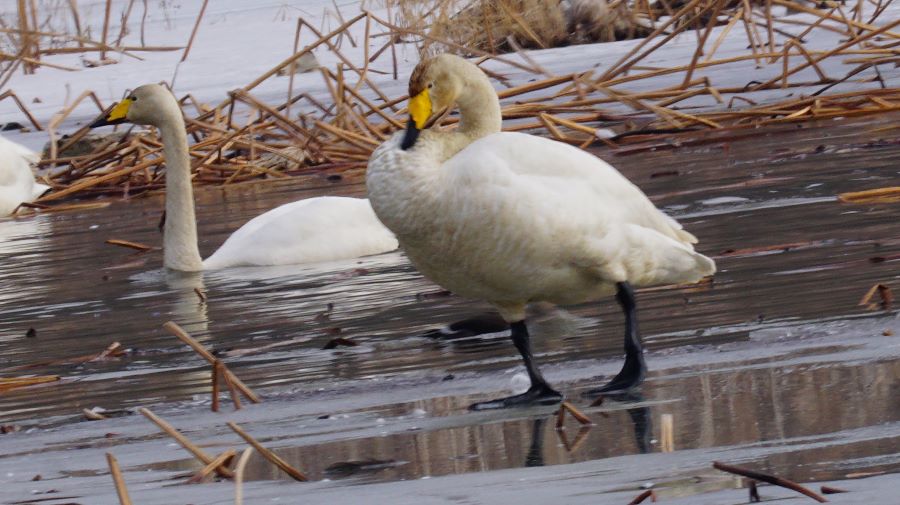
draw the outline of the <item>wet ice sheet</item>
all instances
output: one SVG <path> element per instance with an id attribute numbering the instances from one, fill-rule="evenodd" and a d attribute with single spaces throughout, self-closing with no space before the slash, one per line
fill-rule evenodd
<path id="1" fill-rule="evenodd" d="M 651 370 L 643 402 L 630 410 L 609 409 L 575 449 L 569 452 L 548 425 L 534 426 L 548 411 L 478 416 L 463 411 L 466 404 L 500 394 L 519 370 L 518 358 L 503 337 L 440 343 L 416 337 L 425 330 L 487 309 L 483 304 L 447 296 L 417 275 L 399 252 L 340 264 L 270 269 L 243 269 L 189 276 L 161 272 L 159 252 L 138 255 L 102 243 L 110 237 L 158 244 L 159 198 L 117 203 L 104 210 L 16 219 L 0 256 L 0 359 L 4 367 L 98 352 L 115 339 L 134 350 L 126 358 L 83 365 L 37 368 L 34 372 L 63 374 L 64 382 L 0 396 L 2 419 L 37 431 L 4 436 L 3 483 L 23 500 L 34 489 L 80 493 L 92 488 L 91 503 L 114 503 L 101 452 L 112 449 L 123 462 L 127 478 L 152 501 L 177 471 L 192 468 L 182 452 L 141 418 L 72 424 L 83 407 L 115 408 L 165 403 L 160 412 L 198 441 L 222 449 L 239 443 L 223 424 L 232 418 L 319 478 L 335 480 L 303 488 L 326 500 L 349 484 L 465 473 L 477 476 L 436 479 L 439 497 L 451 494 L 450 482 L 508 502 L 525 494 L 541 495 L 534 487 L 490 484 L 532 476 L 572 503 L 626 484 L 707 468 L 712 458 L 744 460 L 805 479 L 830 479 L 861 471 L 897 471 L 897 349 L 895 316 L 874 317 L 856 302 L 872 284 L 897 280 L 896 205 L 840 205 L 836 193 L 891 185 L 897 176 L 897 138 L 874 131 L 896 119 L 888 116 L 857 122 L 829 122 L 802 129 L 785 127 L 751 141 L 724 141 L 632 154 L 601 153 L 701 238 L 700 250 L 716 257 L 720 270 L 713 285 L 640 292 L 640 314 Z M 543 315 L 533 321 L 537 352 L 549 379 L 574 396 L 619 368 L 621 317 L 612 301 Z M 174 318 L 213 349 L 245 349 L 296 338 L 295 345 L 228 360 L 236 372 L 265 396 L 264 405 L 222 417 L 207 413 L 209 374 L 202 361 L 159 327 Z M 292 184 L 272 183 L 198 192 L 201 248 L 207 254 L 244 220 L 279 203 L 325 191 L 297 192 Z M 674 414 L 678 455 L 642 455 L 633 414 L 647 408 L 649 451 L 657 452 L 659 415 Z M 389 462 L 345 479 L 325 473 L 329 465 L 370 460 Z M 338 330 L 362 345 L 336 352 L 320 349 Z M 547 469 L 508 473 L 528 462 L 536 439 Z M 250 485 L 258 497 L 292 496 L 277 484 Z M 192 503 L 229 495 L 224 485 L 197 490 Z M 418 485 L 378 487 L 388 498 L 418 489 Z M 271 469 L 254 464 L 253 478 L 276 478 Z M 350 184 L 326 188 L 360 195 L 362 186 Z M 193 291 L 205 288 L 210 299 L 203 305 Z M 48 478 L 37 485 L 29 481 L 35 472 Z M 335 305 L 330 317 L 320 317 L 329 302 Z M 730 196 L 715 207 L 701 202 Z M 27 328 L 36 328 L 37 338 L 25 338 Z M 680 175 L 657 175 L 675 168 Z M 574 445 L 577 430 L 566 432 Z M 560 482 L 581 482 L 571 489 Z"/>

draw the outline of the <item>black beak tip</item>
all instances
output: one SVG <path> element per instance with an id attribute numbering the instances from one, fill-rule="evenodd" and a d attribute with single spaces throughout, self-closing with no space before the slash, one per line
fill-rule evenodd
<path id="1" fill-rule="evenodd" d="M 99 118 L 89 125 L 89 128 L 95 128 L 104 126 L 120 124 L 126 121 L 124 118 L 110 121 L 104 116 Z"/>
<path id="2" fill-rule="evenodd" d="M 410 118 L 407 124 L 406 130 L 400 146 L 402 150 L 407 150 L 415 145 L 419 135 L 420 131 L 416 126 L 412 118 Z"/>

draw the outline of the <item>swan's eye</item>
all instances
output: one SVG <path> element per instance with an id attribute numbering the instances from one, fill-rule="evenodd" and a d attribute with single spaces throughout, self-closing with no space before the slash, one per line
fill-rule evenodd
<path id="1" fill-rule="evenodd" d="M 433 82 L 429 82 L 427 86 L 429 89 L 434 87 L 434 83 Z"/>
<path id="2" fill-rule="evenodd" d="M 133 101 L 131 102 L 137 101 L 137 97 L 134 95 L 130 95 L 128 98 L 128 100 Z"/>

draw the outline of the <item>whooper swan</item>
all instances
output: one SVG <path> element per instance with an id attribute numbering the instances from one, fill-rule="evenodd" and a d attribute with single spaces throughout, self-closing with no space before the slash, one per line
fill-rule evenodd
<path id="1" fill-rule="evenodd" d="M 0 136 L 0 216 L 10 215 L 21 203 L 33 201 L 49 189 L 49 186 L 35 182 L 31 166 L 40 160 L 40 156 L 26 147 Z"/>
<path id="2" fill-rule="evenodd" d="M 475 410 L 533 404 L 553 404 L 563 397 L 545 381 L 532 355 L 525 319 L 525 305 L 536 300 L 569 305 L 615 293 L 626 319 L 625 343 L 626 361 L 618 375 L 596 392 L 624 391 L 640 384 L 647 372 L 638 331 L 633 286 L 694 282 L 715 272 L 715 262 L 693 250 L 696 239 L 671 218 L 659 211 L 637 187 L 604 161 L 570 145 L 527 134 L 498 132 L 501 116 L 498 98 L 484 72 L 462 58 L 445 54 L 420 62 L 411 75 L 409 89 L 411 118 L 405 132 L 394 135 L 374 152 L 368 163 L 367 184 L 371 203 L 381 221 L 396 234 L 404 251 L 421 273 L 459 295 L 490 301 L 510 324 L 512 341 L 523 358 L 532 386 L 523 394 L 472 405 Z M 459 129 L 447 132 L 423 129 L 433 112 L 455 105 L 460 109 Z"/>
<path id="3" fill-rule="evenodd" d="M 394 250 L 398 244 L 392 233 L 381 224 L 366 199 L 339 197 L 317 197 L 285 204 L 253 218 L 236 231 L 208 258 L 202 261 L 199 253 L 186 131 L 181 110 L 173 95 L 161 85 L 149 84 L 138 87 L 105 116 L 90 126 L 95 127 L 128 121 L 157 127 L 161 134 L 167 167 L 166 188 L 166 218 L 164 232 L 164 264 L 166 268 L 183 271 L 196 271 L 238 266 L 263 266 L 308 263 L 351 258 Z"/>

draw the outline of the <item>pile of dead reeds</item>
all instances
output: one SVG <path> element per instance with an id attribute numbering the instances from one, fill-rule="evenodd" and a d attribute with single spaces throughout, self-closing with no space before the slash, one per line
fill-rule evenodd
<path id="1" fill-rule="evenodd" d="M 584 147 L 599 141 L 616 144 L 599 128 L 612 126 L 624 136 L 637 131 L 755 126 L 767 123 L 852 116 L 900 109 L 900 89 L 878 81 L 865 90 L 832 94 L 830 88 L 878 65 L 898 63 L 899 19 L 875 26 L 881 8 L 866 20 L 859 4 L 846 10 L 838 4 L 822 9 L 788 0 L 773 0 L 758 8 L 745 1 L 734 13 L 722 14 L 726 0 L 691 0 L 655 24 L 654 30 L 611 66 L 554 76 L 523 52 L 513 55 L 487 54 L 363 11 L 326 34 L 299 18 L 293 55 L 216 104 L 202 104 L 190 95 L 181 97 L 188 129 L 195 183 L 202 184 L 229 184 L 256 179 L 279 179 L 318 168 L 346 169 L 363 167 L 373 149 L 405 123 L 405 96 L 387 96 L 371 77 L 385 73 L 399 80 L 396 47 L 400 40 L 415 42 L 422 51 L 430 44 L 439 44 L 450 50 L 480 54 L 476 61 L 501 85 L 500 93 L 507 130 L 529 130 Z M 164 187 L 165 173 L 160 141 L 152 131 L 118 137 L 100 143 L 89 153 L 69 156 L 65 153 L 87 133 L 85 128 L 52 146 L 42 166 L 51 169 L 41 178 L 54 189 L 37 202 L 37 207 L 69 198 L 111 194 L 134 195 Z M 298 61 L 315 51 L 330 52 L 339 63 L 335 68 L 317 68 L 329 96 L 326 100 L 294 91 L 294 71 Z M 774 65 L 782 71 L 774 78 L 738 88 L 717 85 L 708 70 L 740 61 L 758 65 Z M 698 40 L 692 59 L 665 67 L 647 67 L 641 62 L 679 34 Z M 742 25 L 750 47 L 745 55 L 717 59 L 716 52 L 727 34 Z M 280 103 L 267 103 L 253 94 L 256 87 L 278 75 L 288 74 L 286 98 Z M 770 16 L 773 4 L 810 14 L 805 21 L 789 19 L 789 26 L 803 25 L 793 37 L 782 36 L 781 22 Z M 828 30 L 841 42 L 825 52 L 804 48 L 803 38 L 814 30 Z M 755 91 L 805 89 L 815 86 L 816 93 L 775 102 L 755 103 Z M 87 92 L 49 121 L 50 139 L 59 139 L 58 127 L 80 101 L 92 99 L 101 111 L 104 104 Z M 831 57 L 856 66 L 845 75 L 826 75 L 820 64 Z M 355 63 L 340 50 L 344 41 L 366 47 L 363 60 Z M 700 96 L 717 105 L 699 111 L 681 105 Z M 816 79 L 797 80 L 797 73 L 808 68 L 815 71 Z M 314 36 L 314 42 L 300 48 L 300 32 Z M 683 33 L 702 19 L 708 20 L 694 35 Z M 350 33 L 360 33 L 364 28 L 365 40 L 354 40 Z M 714 26 L 725 23 L 717 37 L 711 37 Z M 441 124 L 451 128 L 456 119 L 448 116 Z M 652 91 L 631 92 L 635 84 Z M 508 79 L 504 69 L 520 77 Z M 671 75 L 676 75 L 680 84 L 672 85 Z"/>

